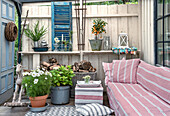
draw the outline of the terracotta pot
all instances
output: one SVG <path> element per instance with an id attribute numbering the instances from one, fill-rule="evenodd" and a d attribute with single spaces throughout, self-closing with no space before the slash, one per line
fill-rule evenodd
<path id="1" fill-rule="evenodd" d="M 31 106 L 34 107 L 44 107 L 46 102 L 46 100 L 48 96 L 49 95 L 45 95 L 43 96 L 33 97 L 29 97 L 29 98 L 31 102 Z"/>

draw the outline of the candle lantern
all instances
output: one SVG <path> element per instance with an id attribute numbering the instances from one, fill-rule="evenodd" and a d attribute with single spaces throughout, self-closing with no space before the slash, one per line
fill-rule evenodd
<path id="1" fill-rule="evenodd" d="M 103 50 L 111 50 L 111 43 L 110 36 L 104 36 L 103 39 Z"/>

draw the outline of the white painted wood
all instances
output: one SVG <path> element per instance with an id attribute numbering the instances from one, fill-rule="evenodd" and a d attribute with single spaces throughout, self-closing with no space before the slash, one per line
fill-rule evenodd
<path id="1" fill-rule="evenodd" d="M 142 0 L 144 1 L 140 1 L 142 11 L 141 9 L 141 12 L 140 17 L 142 17 L 141 20 L 142 20 L 141 23 L 141 38 L 142 44 L 140 45 L 141 47 L 141 59 L 151 64 L 154 64 L 154 59 L 155 61 L 154 56 L 154 1 Z"/>
<path id="2" fill-rule="evenodd" d="M 35 70 L 37 66 L 40 66 L 40 54 L 33 54 L 33 70 Z"/>
<path id="3" fill-rule="evenodd" d="M 143 17 L 139 11 L 138 13 L 138 9 L 139 5 L 108 5 L 96 6 L 98 5 L 91 6 L 87 6 L 86 30 L 85 37 L 85 51 L 81 51 L 83 55 L 80 55 L 80 51 L 78 51 L 77 42 L 76 23 L 74 7 L 75 8 L 73 5 L 73 52 L 52 52 L 51 49 L 51 8 L 50 3 L 35 3 L 31 4 L 23 4 L 23 10 L 22 19 L 26 18 L 25 17 L 26 11 L 28 8 L 30 11 L 29 15 L 28 20 L 30 24 L 31 25 L 35 23 L 39 20 L 41 25 L 45 25 L 46 28 L 47 26 L 48 32 L 44 39 L 48 42 L 50 49 L 48 52 L 35 52 L 32 50 L 31 41 L 29 38 L 27 42 L 28 44 L 28 48 L 23 50 L 24 57 L 23 58 L 23 62 L 24 60 L 27 66 L 28 63 L 28 68 L 31 69 L 36 68 L 36 66 L 40 64 L 43 61 L 48 61 L 48 59 L 53 57 L 57 59 L 61 64 L 71 65 L 75 62 L 79 62 L 81 60 L 86 60 L 91 62 L 97 70 L 97 80 L 102 80 L 104 86 L 104 74 L 102 64 L 102 62 L 113 62 L 111 61 L 116 60 L 120 57 L 116 54 L 113 54 L 112 50 L 106 51 L 91 51 L 91 49 L 88 38 L 89 39 L 95 38 L 94 37 L 94 36 L 91 32 L 92 25 L 92 20 L 99 18 L 101 18 L 109 23 L 106 27 L 106 34 L 102 34 L 105 35 L 110 36 L 111 40 L 111 43 L 112 47 L 117 47 L 119 33 L 123 32 L 128 34 L 129 36 L 129 45 L 137 47 L 142 46 L 141 48 L 144 49 L 144 44 L 142 44 L 145 39 L 145 37 L 141 37 L 140 35 L 140 30 L 138 25 L 140 24 L 139 17 Z M 143 35 L 143 31 L 146 30 L 142 28 L 145 26 L 141 24 L 141 30 L 143 30 L 141 35 Z M 127 59 L 132 57 L 129 55 L 127 55 Z M 141 22 L 146 22 L 142 18 Z M 139 41 L 140 36 L 142 41 Z M 25 46 L 26 41 L 23 41 Z M 145 8 L 139 7 L 143 10 Z M 37 62 L 37 58 L 39 59 L 39 62 Z M 141 3 L 141 6 L 143 6 L 143 3 Z M 36 58 L 37 55 L 38 57 Z"/>

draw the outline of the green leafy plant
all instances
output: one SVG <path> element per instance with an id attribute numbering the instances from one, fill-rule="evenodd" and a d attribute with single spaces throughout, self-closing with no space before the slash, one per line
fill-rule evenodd
<path id="1" fill-rule="evenodd" d="M 57 69 L 55 69 L 51 71 L 50 71 L 52 75 L 52 79 L 53 77 L 52 81 L 52 85 L 55 86 L 61 86 L 72 85 L 72 77 L 76 76 L 75 75 L 72 69 L 71 68 L 70 64 L 69 66 L 65 67 L 66 66 L 62 66 Z"/>
<path id="2" fill-rule="evenodd" d="M 42 96 L 46 95 L 50 93 L 50 89 L 52 82 L 52 74 L 44 69 L 40 70 L 40 69 L 38 66 L 36 70 L 32 70 L 31 72 L 25 72 L 23 73 L 24 79 L 23 77 L 22 84 L 25 89 L 26 87 L 26 93 L 29 97 L 33 97 Z"/>
<path id="3" fill-rule="evenodd" d="M 96 35 L 96 36 L 101 33 L 103 32 L 107 33 L 106 32 L 105 28 L 106 24 L 109 24 L 101 19 L 96 19 L 98 20 L 93 20 L 93 22 L 92 33 Z"/>
<path id="4" fill-rule="evenodd" d="M 28 28 L 28 29 L 25 30 L 25 32 L 26 36 L 34 41 L 38 41 L 42 38 L 43 38 L 47 31 L 47 30 L 48 29 L 43 26 L 39 28 L 39 21 L 34 25 L 33 29 Z"/>

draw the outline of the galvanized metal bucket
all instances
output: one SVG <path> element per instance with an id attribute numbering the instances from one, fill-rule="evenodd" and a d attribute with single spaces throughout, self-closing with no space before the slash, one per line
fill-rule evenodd
<path id="1" fill-rule="evenodd" d="M 59 87 L 51 87 L 51 103 L 54 104 L 65 104 L 69 103 L 69 99 L 70 95 L 68 94 L 70 94 L 69 89 L 70 91 L 70 86 L 61 86 Z"/>
<path id="2" fill-rule="evenodd" d="M 92 51 L 100 51 L 101 49 L 103 39 L 98 39 L 96 40 L 89 40 L 90 42 L 90 46 L 91 44 Z"/>

